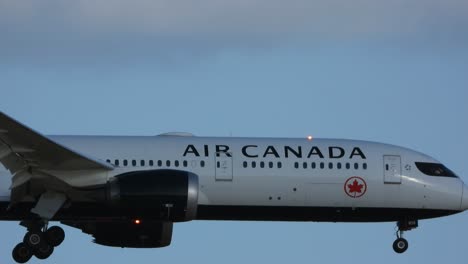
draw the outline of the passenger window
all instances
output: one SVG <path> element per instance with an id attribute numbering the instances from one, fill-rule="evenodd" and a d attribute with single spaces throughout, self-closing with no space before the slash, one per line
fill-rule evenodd
<path id="1" fill-rule="evenodd" d="M 359 164 L 358 163 L 354 163 L 354 169 L 357 169 L 355 170 L 359 169 Z"/>
<path id="2" fill-rule="evenodd" d="M 256 162 L 254 161 L 251 162 L 251 167 L 254 168 L 256 168 Z"/>
<path id="3" fill-rule="evenodd" d="M 340 163 L 341 162 L 337 163 L 337 168 L 340 169 L 342 168 L 342 164 Z"/>
<path id="4" fill-rule="evenodd" d="M 142 160 L 141 159 L 140 164 L 142 167 L 145 166 L 145 162 L 146 161 Z"/>
<path id="5" fill-rule="evenodd" d="M 202 160 L 200 163 L 201 168 L 202 167 L 205 167 L 205 161 Z"/>
<path id="6" fill-rule="evenodd" d="M 183 166 L 186 167 L 188 166 L 188 163 L 185 159 L 183 162 Z"/>
<path id="7" fill-rule="evenodd" d="M 350 169 L 351 168 L 350 163 L 346 163 L 346 169 Z"/>
<path id="8" fill-rule="evenodd" d="M 136 164 L 136 160 L 132 160 L 132 166 L 136 166 L 137 162 Z"/>
<path id="9" fill-rule="evenodd" d="M 167 160 L 166 162 L 166 166 L 169 167 L 171 166 L 171 164 L 170 160 Z"/>
<path id="10" fill-rule="evenodd" d="M 163 161 L 159 160 L 156 162 L 158 163 L 158 167 L 161 167 L 162 166 L 162 162 Z"/>
<path id="11" fill-rule="evenodd" d="M 277 166 L 278 168 L 282 168 L 282 163 L 281 162 L 277 162 Z"/>
<path id="12" fill-rule="evenodd" d="M 154 161 L 153 160 L 149 160 L 149 164 L 150 166 L 154 166 Z"/>
<path id="13" fill-rule="evenodd" d="M 316 163 L 314 162 L 312 162 L 311 167 L 312 169 L 316 169 Z"/>
<path id="14" fill-rule="evenodd" d="M 260 167 L 263 168 L 264 168 L 265 164 L 263 161 L 261 162 L 260 163 Z"/>
<path id="15" fill-rule="evenodd" d="M 363 169 L 366 170 L 367 170 L 367 163 L 364 163 L 363 165 Z"/>
<path id="16" fill-rule="evenodd" d="M 247 168 L 248 164 L 245 160 L 243 163 L 243 167 L 246 168 Z"/>
<path id="17" fill-rule="evenodd" d="M 269 162 L 269 168 L 273 168 L 273 162 Z"/>
<path id="18" fill-rule="evenodd" d="M 333 163 L 331 161 L 329 164 L 329 169 L 333 169 Z"/>
<path id="19" fill-rule="evenodd" d="M 442 164 L 436 163 L 416 162 L 416 167 L 423 173 L 429 176 L 448 177 L 458 178 L 458 176 L 453 172 Z"/>
<path id="20" fill-rule="evenodd" d="M 115 165 L 118 166 L 119 166 L 119 160 L 117 158 L 115 161 Z"/>
<path id="21" fill-rule="evenodd" d="M 307 162 L 303 162 L 303 168 L 306 169 L 307 169 Z"/>
<path id="22" fill-rule="evenodd" d="M 325 166 L 324 162 L 321 162 L 320 164 L 320 168 L 323 169 L 325 168 Z"/>
<path id="23" fill-rule="evenodd" d="M 107 163 L 111 163 L 110 159 L 107 159 L 106 161 Z"/>
<path id="24" fill-rule="evenodd" d="M 128 166 L 128 162 L 125 158 L 125 160 L 123 160 L 123 164 L 124 166 Z"/>
<path id="25" fill-rule="evenodd" d="M 299 166 L 298 162 L 296 162 L 295 161 L 294 166 L 297 170 L 299 167 Z"/>
<path id="26" fill-rule="evenodd" d="M 173 163 L 175 163 L 175 167 L 179 167 L 179 161 L 177 160 Z"/>

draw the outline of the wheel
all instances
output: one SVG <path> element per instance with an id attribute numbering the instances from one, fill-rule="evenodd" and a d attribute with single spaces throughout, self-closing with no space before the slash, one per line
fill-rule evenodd
<path id="1" fill-rule="evenodd" d="M 20 243 L 13 249 L 12 254 L 13 259 L 18 263 L 25 263 L 30 260 L 33 254 L 31 249 L 28 245 L 23 242 L 21 243 Z"/>
<path id="2" fill-rule="evenodd" d="M 44 241 L 44 242 L 41 243 L 39 247 L 34 250 L 33 251 L 35 257 L 42 260 L 46 259 L 51 256 L 54 250 L 54 247 L 50 245 Z"/>
<path id="3" fill-rule="evenodd" d="M 27 245 L 32 249 L 35 249 L 40 246 L 40 245 L 43 240 L 43 233 L 40 231 L 28 231 L 24 237 L 23 242 Z"/>
<path id="4" fill-rule="evenodd" d="M 395 252 L 400 254 L 405 252 L 408 248 L 409 245 L 407 240 L 403 238 L 399 238 L 395 240 L 393 244 L 393 248 Z"/>
<path id="5" fill-rule="evenodd" d="M 61 227 L 57 226 L 53 226 L 46 231 L 45 236 L 48 243 L 50 245 L 54 247 L 56 247 L 58 246 L 64 241 L 65 237 L 65 233 L 63 229 Z"/>

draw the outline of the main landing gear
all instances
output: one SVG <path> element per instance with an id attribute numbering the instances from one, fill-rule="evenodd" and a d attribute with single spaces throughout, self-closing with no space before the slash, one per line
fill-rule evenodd
<path id="1" fill-rule="evenodd" d="M 60 245 L 64 241 L 65 235 L 64 231 L 61 227 L 55 226 L 48 228 L 47 224 L 29 223 L 24 223 L 24 222 L 20 224 L 28 228 L 28 231 L 24 237 L 23 242 L 19 243 L 13 250 L 12 255 L 13 259 L 18 263 L 25 263 L 30 260 L 32 256 L 42 260 L 46 259 L 53 254 L 54 248 Z"/>
<path id="2" fill-rule="evenodd" d="M 403 235 L 405 231 L 409 231 L 418 227 L 418 221 L 416 220 L 405 220 L 397 222 L 398 231 L 396 233 L 397 238 L 394 242 L 393 244 L 393 248 L 395 252 L 400 254 L 405 252 L 408 248 L 409 244 L 407 240 L 403 238 Z"/>

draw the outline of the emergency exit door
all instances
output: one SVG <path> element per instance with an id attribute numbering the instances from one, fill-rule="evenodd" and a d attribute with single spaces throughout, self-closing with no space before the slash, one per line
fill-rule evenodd
<path id="1" fill-rule="evenodd" d="M 401 182 L 401 171 L 402 173 L 401 164 L 401 157 L 396 155 L 385 155 L 384 158 L 384 183 L 395 184 L 400 184 Z"/>
<path id="2" fill-rule="evenodd" d="M 233 179 L 233 173 L 232 160 L 231 153 L 217 153 L 216 157 L 215 158 L 215 177 L 216 181 L 232 181 Z"/>

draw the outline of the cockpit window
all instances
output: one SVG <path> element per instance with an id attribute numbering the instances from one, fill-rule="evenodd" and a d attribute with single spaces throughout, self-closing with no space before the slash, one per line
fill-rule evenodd
<path id="1" fill-rule="evenodd" d="M 442 164 L 436 163 L 435 163 L 416 162 L 415 164 L 420 171 L 425 174 L 431 176 L 448 177 L 452 177 L 457 178 L 456 174 Z"/>

